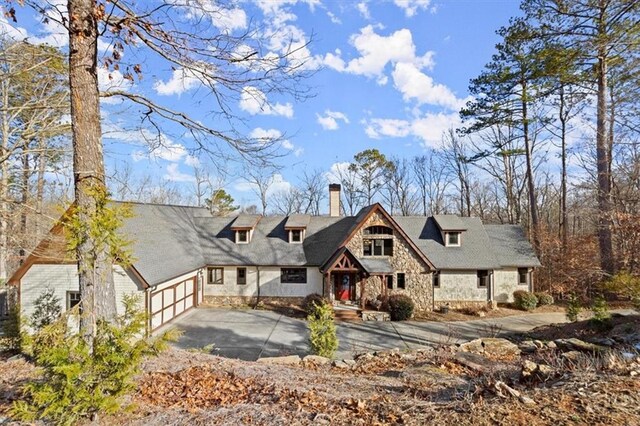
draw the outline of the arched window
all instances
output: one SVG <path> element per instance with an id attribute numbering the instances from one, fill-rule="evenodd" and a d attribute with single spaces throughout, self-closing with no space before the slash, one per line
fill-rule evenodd
<path id="1" fill-rule="evenodd" d="M 375 226 L 371 226 L 364 229 L 364 235 L 393 235 L 393 233 L 392 229 L 386 226 L 376 225 Z"/>

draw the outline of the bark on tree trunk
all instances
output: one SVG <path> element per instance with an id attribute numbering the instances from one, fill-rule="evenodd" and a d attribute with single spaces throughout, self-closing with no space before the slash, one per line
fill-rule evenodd
<path id="1" fill-rule="evenodd" d="M 535 189 L 535 184 L 533 172 L 532 153 L 532 149 L 529 136 L 528 109 L 528 100 L 526 79 L 521 82 L 522 90 L 522 103 L 523 125 L 524 140 L 526 155 L 526 172 L 530 214 L 531 222 L 531 230 L 533 245 L 536 253 L 540 254 L 539 216 L 538 218 L 537 199 Z"/>
<path id="2" fill-rule="evenodd" d="M 8 213 L 9 203 L 7 202 L 8 196 L 8 186 L 9 182 L 8 171 L 8 161 L 2 161 L 0 164 L 0 281 L 6 280 L 8 275 Z M 2 114 L 2 142 L 0 146 L 0 158 L 5 159 L 9 144 L 9 125 L 8 112 L 4 111 Z M 2 82 L 2 105 L 8 105 L 9 99 L 8 90 L 9 82 L 6 80 Z"/>
<path id="3" fill-rule="evenodd" d="M 598 234 L 601 268 L 605 274 L 614 274 L 611 228 L 611 186 L 610 163 L 607 133 L 607 93 L 608 85 L 607 78 L 606 45 L 600 45 L 597 68 L 597 123 L 596 146 L 597 175 L 598 189 L 597 197 L 598 203 Z M 601 12 L 598 30 L 600 34 L 606 34 L 605 19 L 606 6 L 604 0 L 600 0 L 600 8 Z"/>
<path id="4" fill-rule="evenodd" d="M 43 209 L 44 185 L 46 166 L 46 144 L 43 138 L 39 138 L 38 149 L 39 152 L 38 157 L 37 176 L 36 187 L 36 203 L 35 208 L 36 212 L 35 217 L 35 228 L 37 236 L 36 240 L 40 240 L 43 233 L 42 219 Z"/>
<path id="5" fill-rule="evenodd" d="M 101 134 L 98 84 L 97 75 L 97 22 L 94 14 L 95 0 L 68 0 L 68 10 L 70 19 L 69 34 L 69 81 L 70 87 L 74 168 L 75 200 L 80 213 L 80 220 L 88 222 L 97 209 L 95 191 L 105 187 L 104 167 Z M 87 234 L 77 249 L 78 267 L 82 312 L 80 326 L 83 337 L 90 343 L 96 331 L 96 320 L 112 320 L 116 314 L 115 288 L 113 284 L 112 265 L 106 246 L 95 250 L 95 244 Z"/>
<path id="6" fill-rule="evenodd" d="M 26 235 L 27 233 L 27 220 L 28 222 L 27 208 L 29 200 L 30 188 L 30 166 L 28 150 L 28 144 L 25 142 L 22 155 L 22 177 L 21 200 L 20 223 L 20 233 L 21 237 L 19 254 L 20 256 L 20 264 L 22 264 L 26 257 L 26 252 L 25 247 L 27 239 Z"/>
<path id="7" fill-rule="evenodd" d="M 564 104 L 565 100 L 563 87 L 560 91 L 560 107 L 559 116 L 561 124 L 561 160 L 562 164 L 561 179 L 561 222 L 560 226 L 561 230 L 562 251 L 563 255 L 566 253 L 568 238 L 568 230 L 567 224 L 568 220 L 567 203 L 567 166 L 566 143 L 566 127 L 567 129 L 566 118 L 564 112 Z"/>

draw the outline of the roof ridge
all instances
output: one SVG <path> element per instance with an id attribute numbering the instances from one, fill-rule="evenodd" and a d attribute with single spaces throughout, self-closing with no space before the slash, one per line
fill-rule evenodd
<path id="1" fill-rule="evenodd" d="M 156 203 L 150 202 L 130 201 L 116 200 L 112 200 L 112 202 L 126 204 L 148 205 L 151 206 L 174 207 L 186 208 L 201 209 L 208 209 L 202 206 L 184 205 L 178 204 Z"/>

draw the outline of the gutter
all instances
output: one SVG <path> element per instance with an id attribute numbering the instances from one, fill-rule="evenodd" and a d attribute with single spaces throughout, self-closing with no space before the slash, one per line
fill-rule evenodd
<path id="1" fill-rule="evenodd" d="M 258 266 L 256 266 L 256 271 L 257 279 L 256 277 L 257 285 L 257 295 L 256 302 L 254 308 L 255 309 L 257 309 L 259 305 L 260 301 L 260 267 Z"/>

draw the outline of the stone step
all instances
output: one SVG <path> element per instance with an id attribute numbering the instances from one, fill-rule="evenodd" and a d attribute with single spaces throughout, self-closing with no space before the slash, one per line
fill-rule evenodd
<path id="1" fill-rule="evenodd" d="M 350 321 L 352 322 L 357 321 L 361 321 L 360 313 L 356 310 L 334 309 L 334 315 L 335 319 L 341 321 Z"/>

